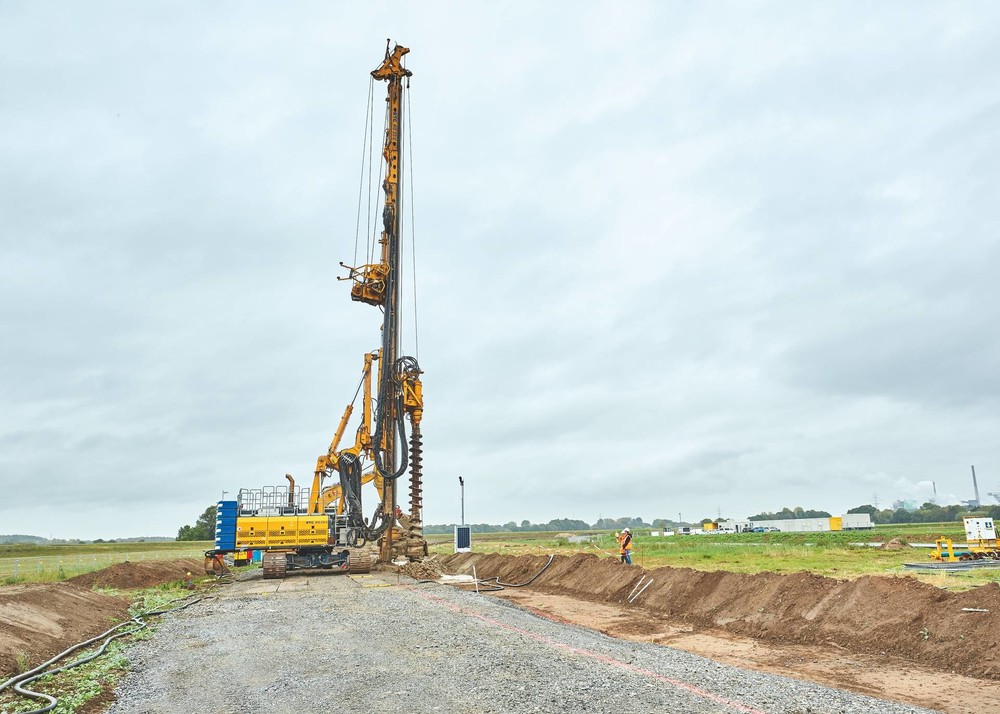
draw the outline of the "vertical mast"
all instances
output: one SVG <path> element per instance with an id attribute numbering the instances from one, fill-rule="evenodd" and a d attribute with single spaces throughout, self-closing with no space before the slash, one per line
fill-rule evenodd
<path id="1" fill-rule="evenodd" d="M 369 525 L 362 522 L 359 507 L 352 523 L 368 539 L 380 538 L 380 557 L 384 562 L 397 553 L 419 558 L 427 553 L 427 545 L 422 536 L 422 444 L 420 426 L 423 410 L 421 371 L 415 358 L 401 355 L 400 322 L 400 208 L 402 169 L 403 80 L 413 74 L 402 66 L 402 58 L 410 50 L 397 44 L 390 53 L 387 42 L 385 58 L 380 66 L 370 73 L 374 79 L 387 82 L 386 123 L 383 151 L 385 175 L 382 185 L 384 196 L 379 262 L 355 267 L 349 266 L 352 299 L 379 307 L 383 312 L 381 346 L 378 355 L 376 411 L 366 449 L 359 439 L 357 447 L 339 452 L 335 460 L 342 477 L 349 472 L 355 480 L 361 481 L 359 457 L 363 449 L 374 461 L 372 476 L 381 498 L 380 506 Z M 397 510 L 397 480 L 409 467 L 411 474 L 411 506 L 408 518 Z M 412 426 L 408 452 L 405 421 L 408 417 Z M 393 532 L 398 518 L 403 528 L 401 537 Z M 393 538 L 402 540 L 394 546 Z"/>
<path id="2" fill-rule="evenodd" d="M 386 56 L 381 66 L 371 73 L 374 79 L 388 82 L 386 126 L 383 154 L 386 166 L 383 187 L 385 198 L 381 239 L 381 267 L 384 274 L 382 301 L 383 316 L 379 395 L 378 436 L 375 446 L 381 453 L 381 459 L 376 458 L 376 467 L 382 478 L 382 520 L 390 524 L 381 543 L 381 556 L 383 560 L 390 560 L 397 499 L 396 480 L 397 474 L 396 447 L 405 449 L 407 445 L 397 443 L 396 424 L 403 416 L 396 395 L 395 375 L 396 363 L 400 353 L 399 314 L 400 211 L 399 206 L 401 179 L 403 78 L 411 76 L 411 72 L 402 66 L 402 58 L 410 50 L 397 44 L 390 55 L 387 43 Z"/>
<path id="3" fill-rule="evenodd" d="M 402 58 L 409 50 L 396 44 L 391 56 L 387 48 L 385 60 L 380 68 L 371 73 L 374 78 L 388 80 L 386 135 L 383 153 L 386 163 L 386 175 L 383 183 L 385 206 L 383 215 L 382 260 L 389 264 L 389 276 L 383 324 L 383 358 L 382 362 L 383 386 L 379 398 L 388 402 L 382 412 L 382 445 L 384 462 L 379 470 L 386 475 L 394 473 L 396 443 L 394 421 L 403 415 L 396 415 L 397 404 L 389 398 L 395 391 L 392 384 L 400 343 L 398 324 L 399 308 L 399 255 L 400 215 L 399 206 L 402 145 L 401 119 L 402 111 L 402 78 L 412 74 L 402 67 Z M 395 478 L 390 477 L 383 482 L 383 519 L 394 524 L 397 497 Z M 381 547 L 383 561 L 391 558 L 393 529 L 391 525 L 386 531 Z"/>

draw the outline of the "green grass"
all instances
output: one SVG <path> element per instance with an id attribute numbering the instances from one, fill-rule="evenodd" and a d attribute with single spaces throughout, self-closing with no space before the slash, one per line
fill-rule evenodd
<path id="1" fill-rule="evenodd" d="M 964 531 L 961 524 L 909 524 L 878 527 L 874 530 L 806 533 L 759 533 L 650 537 L 647 531 L 635 531 L 633 561 L 647 568 L 670 566 L 709 571 L 719 570 L 744 573 L 775 572 L 782 573 L 809 572 L 830 577 L 853 578 L 865 575 L 907 575 L 948 589 L 964 589 L 988 582 L 1000 582 L 1000 570 L 950 574 L 927 574 L 904 571 L 903 564 L 909 562 L 931 562 L 928 549 L 884 550 L 850 544 L 888 541 L 895 537 L 908 542 L 930 542 L 942 535 L 964 542 Z M 603 557 L 618 557 L 618 547 L 611 533 L 580 532 L 594 537 L 590 543 L 573 544 L 553 533 L 493 533 L 473 534 L 473 549 L 478 552 L 495 552 L 513 555 L 591 553 Z M 452 538 L 431 535 L 431 553 L 447 554 L 452 552 Z"/>
<path id="2" fill-rule="evenodd" d="M 161 542 L 97 543 L 50 545 L 20 544 L 0 544 L 0 558 L 51 556 L 65 555 L 70 556 L 101 554 L 170 552 L 174 551 L 205 550 L 213 547 L 212 541 L 167 541 Z"/>

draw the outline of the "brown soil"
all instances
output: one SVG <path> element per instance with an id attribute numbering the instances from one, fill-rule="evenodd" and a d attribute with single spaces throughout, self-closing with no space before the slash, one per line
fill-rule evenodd
<path id="1" fill-rule="evenodd" d="M 901 538 L 896 537 L 878 546 L 879 549 L 884 550 L 898 550 L 912 548 L 909 543 L 900 539 Z"/>
<path id="2" fill-rule="evenodd" d="M 892 657 L 851 653 L 830 643 L 820 646 L 781 644 L 728 634 L 721 630 L 685 624 L 673 625 L 665 618 L 652 616 L 630 605 L 613 605 L 596 603 L 561 595 L 555 595 L 524 589 L 508 589 L 490 594 L 508 600 L 543 617 L 591 628 L 617 638 L 665 645 L 742 668 L 778 674 L 927 708 L 947 714 L 970 714 L 983 712 L 984 702 L 1000 701 L 1000 682 L 967 677 Z"/>
<path id="3" fill-rule="evenodd" d="M 68 583 L 47 583 L 3 587 L 0 591 L 0 672 L 7 674 L 16 673 L 18 656 L 26 657 L 30 666 L 36 666 L 71 645 L 103 632 L 127 616 L 128 602 L 122 598 L 105 595 Z"/>
<path id="4" fill-rule="evenodd" d="M 98 634 L 127 618 L 129 598 L 113 596 L 93 591 L 93 586 L 124 589 L 148 587 L 184 578 L 188 571 L 197 575 L 200 562 L 193 560 L 175 560 L 119 564 L 63 582 L 17 585 L 0 588 L 0 675 L 16 673 L 18 657 L 26 657 L 30 667 L 34 667 L 68 647 Z"/>
<path id="5" fill-rule="evenodd" d="M 399 569 L 402 573 L 417 580 L 439 579 L 442 573 L 440 565 L 437 560 L 435 555 L 425 559 L 421 562 L 410 562 L 403 566 Z"/>
<path id="6" fill-rule="evenodd" d="M 168 561 L 144 561 L 139 563 L 127 562 L 114 565 L 107 568 L 71 578 L 65 581 L 79 586 L 89 588 L 95 587 L 104 588 L 127 589 L 143 588 L 184 579 L 189 571 L 196 578 L 204 577 L 203 562 L 193 559 L 181 559 Z"/>
<path id="7" fill-rule="evenodd" d="M 840 580 L 804 573 L 795 574 L 708 572 L 666 567 L 651 571 L 586 554 L 556 557 L 549 568 L 532 584 L 531 590 L 628 608 L 636 613 L 634 626 L 643 632 L 667 622 L 676 627 L 711 629 L 768 643 L 829 649 L 884 658 L 890 657 L 927 666 L 940 671 L 1000 681 L 1000 585 L 990 584 L 963 593 L 951 593 L 907 577 L 866 576 L 855 580 Z M 502 583 L 522 583 L 538 573 L 548 560 L 546 556 L 511 556 L 473 553 L 447 556 L 439 562 L 447 572 L 471 573 L 474 565 L 480 578 L 499 576 Z M 626 602 L 633 590 L 639 591 L 648 580 L 652 583 L 630 603 Z M 963 608 L 985 609 L 990 612 L 963 612 Z"/>

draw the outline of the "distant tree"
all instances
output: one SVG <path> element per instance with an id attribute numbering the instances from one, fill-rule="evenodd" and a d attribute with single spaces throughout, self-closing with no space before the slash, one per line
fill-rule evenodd
<path id="1" fill-rule="evenodd" d="M 785 507 L 780 511 L 773 513 L 763 512 L 759 514 L 749 517 L 749 520 L 786 520 L 806 518 L 827 518 L 831 517 L 831 513 L 820 510 L 807 510 L 799 506 L 792 509 Z"/>
<path id="2" fill-rule="evenodd" d="M 555 531 L 571 531 L 588 530 L 590 525 L 585 522 L 574 519 L 564 519 L 554 519 L 544 526 L 542 530 Z"/>
<path id="3" fill-rule="evenodd" d="M 198 518 L 194 526 L 184 525 L 179 530 L 176 540 L 181 541 L 199 541 L 214 540 L 215 534 L 216 510 L 216 505 L 211 505 Z"/>
<path id="4" fill-rule="evenodd" d="M 874 506 L 869 504 L 864 505 L 860 506 L 849 509 L 846 513 L 849 514 L 858 514 L 867 513 L 872 516 L 878 513 L 878 509 Z"/>
<path id="5" fill-rule="evenodd" d="M 915 514 L 912 513 L 904 509 L 900 508 L 895 511 L 892 515 L 891 520 L 892 523 L 909 523 L 914 522 Z"/>

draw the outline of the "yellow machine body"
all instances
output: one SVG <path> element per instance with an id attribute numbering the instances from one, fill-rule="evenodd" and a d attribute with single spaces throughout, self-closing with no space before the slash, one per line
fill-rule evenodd
<path id="1" fill-rule="evenodd" d="M 329 545 L 331 536 L 329 516 L 324 515 L 294 515 L 290 516 L 242 516 L 237 519 L 236 548 L 266 548 L 304 546 L 316 545 L 320 546 Z"/>

